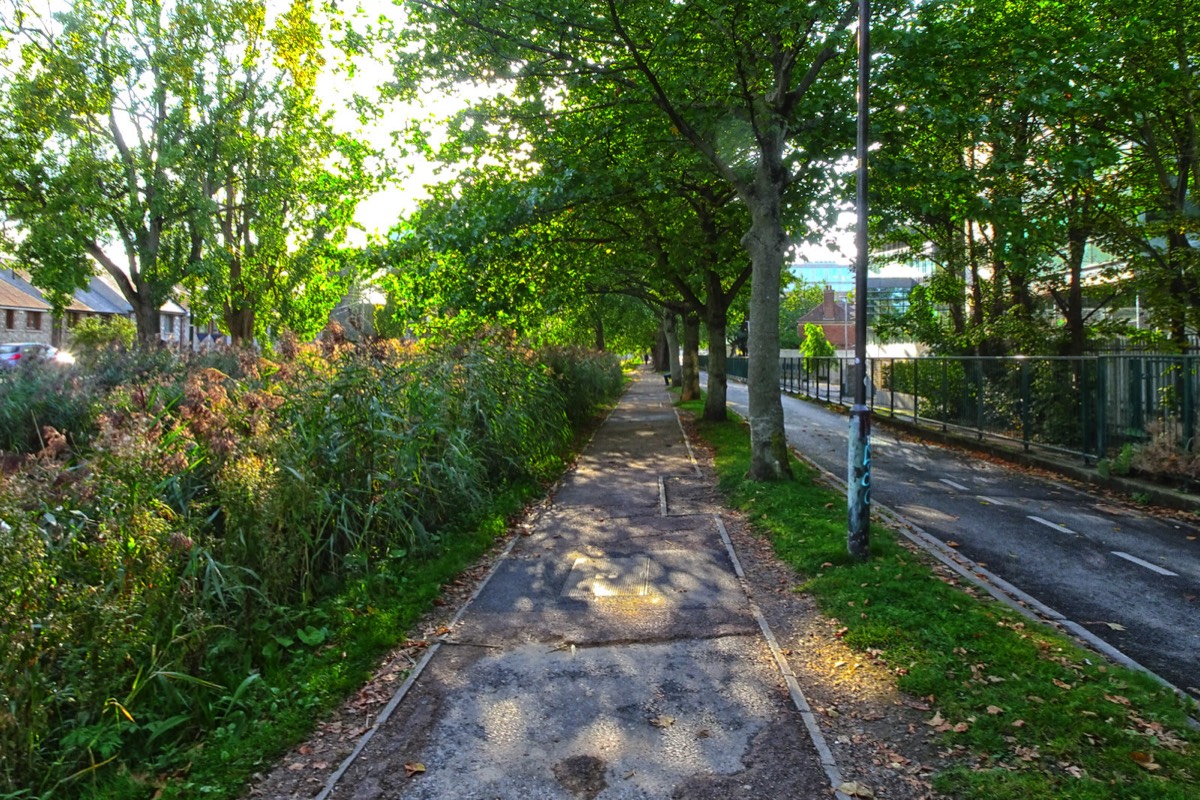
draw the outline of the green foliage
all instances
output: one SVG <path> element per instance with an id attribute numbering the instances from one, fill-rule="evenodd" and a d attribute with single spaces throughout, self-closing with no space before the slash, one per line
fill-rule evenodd
<path id="1" fill-rule="evenodd" d="M 803 357 L 805 370 L 809 372 L 815 372 L 817 365 L 821 359 L 832 357 L 836 351 L 834 347 L 826 337 L 822 327 L 814 323 L 806 323 L 804 327 L 805 335 L 800 347 Z"/>
<path id="2" fill-rule="evenodd" d="M 566 401 L 567 412 L 573 424 L 578 426 L 592 416 L 599 405 L 619 395 L 624 385 L 621 367 L 617 358 L 610 354 L 586 350 L 582 348 L 558 348 L 546 348 L 539 354 L 549 376 Z"/>
<path id="3" fill-rule="evenodd" d="M 98 407 L 98 394 L 76 371 L 53 364 L 37 364 L 29 367 L 0 373 L 0 451 L 15 453 L 32 453 L 41 450 L 46 444 L 46 427 L 53 428 L 73 442 L 87 441 L 93 433 Z"/>
<path id="4" fill-rule="evenodd" d="M 1125 443 L 1117 456 L 1111 459 L 1100 459 L 1096 465 L 1097 472 L 1104 477 L 1108 477 L 1112 475 L 1127 476 L 1132 472 L 1135 449 L 1132 443 Z"/>
<path id="5" fill-rule="evenodd" d="M 132 346 L 136 335 L 136 327 L 133 322 L 124 317 L 114 316 L 106 318 L 90 316 L 79 321 L 70 331 L 70 342 L 72 353 L 79 359 L 89 362 L 95 362 L 102 351 L 111 350 L 127 349 Z"/>
<path id="6" fill-rule="evenodd" d="M 823 289 L 819 286 L 806 284 L 799 280 L 782 295 L 780 306 L 780 321 L 779 328 L 781 349 L 800 349 L 802 341 L 797 325 L 799 318 L 821 304 L 823 300 Z"/>
<path id="7" fill-rule="evenodd" d="M 26 789 L 31 797 L 76 797 L 86 783 L 148 798 L 162 775 L 203 761 L 203 752 L 237 751 L 242 778 L 262 755 L 239 743 L 261 729 L 292 738 L 369 666 L 370 657 L 396 638 L 436 594 L 438 584 L 493 538 L 499 528 L 489 515 L 556 473 L 570 436 L 568 401 L 595 407 L 590 391 L 618 391 L 602 368 L 612 361 L 562 350 L 542 357 L 498 338 L 478 338 L 439 350 L 385 341 L 358 348 L 327 344 L 322 350 L 281 341 L 277 363 L 250 356 L 111 370 L 125 380 L 106 395 L 90 445 L 68 453 L 58 443 L 0 485 L 0 675 L 5 713 L 0 715 L 0 795 Z M 182 797 L 215 779 L 211 769 L 179 783 Z M 376 610 L 395 597 L 395 611 Z M 354 652 L 352 666 L 337 656 Z"/>

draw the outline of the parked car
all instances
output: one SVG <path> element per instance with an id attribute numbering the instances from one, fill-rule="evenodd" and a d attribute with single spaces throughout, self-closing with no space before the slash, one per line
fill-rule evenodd
<path id="1" fill-rule="evenodd" d="M 11 369 L 26 363 L 33 363 L 57 360 L 59 351 L 51 345 L 42 343 L 5 343 L 0 345 L 0 368 L 6 368 Z"/>

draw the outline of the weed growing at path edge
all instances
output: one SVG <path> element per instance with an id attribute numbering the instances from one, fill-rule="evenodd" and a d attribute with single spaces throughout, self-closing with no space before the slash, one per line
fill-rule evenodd
<path id="1" fill-rule="evenodd" d="M 1046 626 L 1030 622 L 970 587 L 936 573 L 925 556 L 900 546 L 894 533 L 879 526 L 872 527 L 872 558 L 856 565 L 846 553 L 846 507 L 844 495 L 815 483 L 815 472 L 805 464 L 795 464 L 795 481 L 759 484 L 744 479 L 749 467 L 749 436 L 742 422 L 699 423 L 700 434 L 713 446 L 721 489 L 731 506 L 745 513 L 757 531 L 771 540 L 778 556 L 797 570 L 799 591 L 810 593 L 825 613 L 838 620 L 846 643 L 892 668 L 900 690 L 928 699 L 933 709 L 927 723 L 960 766 L 937 775 L 934 787 L 952 797 L 997 800 L 1189 799 L 1200 796 L 1200 734 L 1188 727 L 1186 704 L 1145 675 L 1110 665 Z M 691 402 L 683 407 L 698 413 L 702 406 Z"/>

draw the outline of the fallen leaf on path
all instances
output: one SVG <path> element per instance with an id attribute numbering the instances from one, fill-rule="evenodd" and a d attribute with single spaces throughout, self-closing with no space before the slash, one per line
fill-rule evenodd
<path id="1" fill-rule="evenodd" d="M 424 764 L 417 762 L 404 763 L 404 769 L 408 778 L 411 778 L 418 774 L 425 773 L 426 771 Z"/>
<path id="2" fill-rule="evenodd" d="M 675 718 L 665 715 L 661 715 L 651 719 L 650 724 L 658 728 L 666 728 L 671 726 L 676 722 Z"/>
<path id="3" fill-rule="evenodd" d="M 852 797 L 871 798 L 875 797 L 874 793 L 867 785 L 857 782 L 844 782 L 838 787 L 837 791 Z"/>

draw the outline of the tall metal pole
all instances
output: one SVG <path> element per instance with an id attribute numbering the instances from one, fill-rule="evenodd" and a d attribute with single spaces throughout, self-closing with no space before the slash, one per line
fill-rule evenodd
<path id="1" fill-rule="evenodd" d="M 855 384 L 854 403 L 851 409 L 848 456 L 848 551 L 857 560 L 866 560 L 871 552 L 869 539 L 871 471 L 870 440 L 870 409 L 867 403 L 868 374 L 866 356 L 867 321 L 868 211 L 868 172 L 867 168 L 869 124 L 868 92 L 870 71 L 870 0 L 859 0 L 858 104 L 857 111 L 857 198 L 856 257 Z"/>

